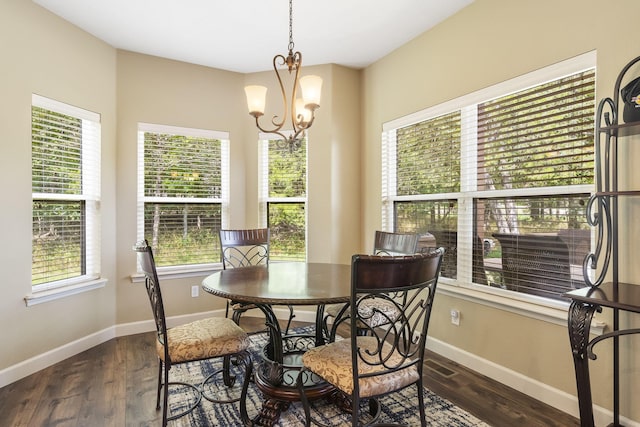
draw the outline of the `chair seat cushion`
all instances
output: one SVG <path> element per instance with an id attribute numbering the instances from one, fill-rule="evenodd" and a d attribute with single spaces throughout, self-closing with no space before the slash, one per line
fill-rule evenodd
<path id="1" fill-rule="evenodd" d="M 362 301 L 359 306 L 359 315 L 366 320 L 364 321 L 366 325 L 373 328 L 387 324 L 396 321 L 401 312 L 394 303 L 388 300 L 380 298 L 373 298 Z M 330 316 L 337 317 L 344 304 L 332 304 L 325 307 L 325 312 Z M 359 323 L 358 327 L 365 327 L 365 325 L 360 325 Z M 345 311 L 345 315 L 348 315 L 349 311 Z"/>
<path id="2" fill-rule="evenodd" d="M 313 348 L 304 353 L 302 360 L 304 365 L 333 385 L 349 395 L 353 394 L 353 383 L 351 351 L 351 339 L 345 339 L 325 345 Z M 360 397 L 366 398 L 380 395 L 403 388 L 421 379 L 415 364 L 398 371 L 360 379 L 359 381 Z M 357 337 L 357 344 L 365 358 L 371 362 L 376 361 L 379 356 L 367 356 L 365 352 L 369 349 L 370 353 L 377 349 L 377 339 L 373 337 Z M 381 365 L 370 365 L 360 361 L 358 368 L 360 374 L 378 372 L 386 369 Z M 405 358 L 394 352 L 385 363 L 389 366 L 401 365 Z M 390 344 L 384 343 L 382 353 L 385 357 L 393 350 Z"/>
<path id="3" fill-rule="evenodd" d="M 187 361 L 204 359 L 236 353 L 247 349 L 249 345 L 249 338 L 245 331 L 228 318 L 208 318 L 181 325 L 167 330 L 169 356 L 172 363 L 179 363 Z M 164 346 L 157 340 L 156 347 L 158 356 L 164 361 Z"/>

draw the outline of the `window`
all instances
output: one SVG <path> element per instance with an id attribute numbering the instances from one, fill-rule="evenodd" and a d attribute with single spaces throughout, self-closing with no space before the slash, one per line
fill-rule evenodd
<path id="1" fill-rule="evenodd" d="M 228 176 L 228 133 L 150 124 L 138 124 L 138 239 L 146 238 L 154 249 L 155 262 L 159 267 L 182 266 L 192 269 L 196 265 L 220 262 L 220 248 L 218 232 L 224 225 L 226 216 Z"/>
<path id="2" fill-rule="evenodd" d="M 275 260 L 289 260 L 302 261 L 306 260 L 306 175 L 307 161 L 306 150 L 307 142 L 305 137 L 299 149 L 291 150 L 287 147 L 280 147 L 277 140 L 262 140 L 260 147 L 260 203 L 262 224 L 270 228 L 271 238 L 270 259 Z"/>
<path id="3" fill-rule="evenodd" d="M 32 100 L 32 291 L 42 291 L 94 280 L 100 277 L 100 115 L 33 94 Z"/>
<path id="4" fill-rule="evenodd" d="M 588 54 L 386 124 L 383 133 L 383 227 L 401 232 L 421 232 L 421 247 L 444 246 L 446 250 L 441 275 L 458 283 L 492 286 L 512 291 L 556 299 L 569 289 L 585 286 L 582 276 L 582 261 L 590 249 L 591 235 L 586 219 L 585 209 L 594 181 L 593 124 L 595 97 L 595 56 Z"/>

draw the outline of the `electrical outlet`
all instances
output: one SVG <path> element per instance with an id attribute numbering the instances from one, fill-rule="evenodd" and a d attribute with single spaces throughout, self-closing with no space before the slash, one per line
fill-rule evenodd
<path id="1" fill-rule="evenodd" d="M 194 297 L 198 297 L 199 295 L 199 286 L 195 285 L 191 287 L 191 296 Z"/>
<path id="2" fill-rule="evenodd" d="M 459 311 L 455 309 L 451 309 L 450 313 L 451 319 L 451 323 L 454 325 L 459 326 L 460 322 L 460 313 Z"/>

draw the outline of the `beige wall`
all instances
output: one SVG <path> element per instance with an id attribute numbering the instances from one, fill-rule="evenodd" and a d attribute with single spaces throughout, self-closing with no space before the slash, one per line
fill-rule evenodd
<path id="1" fill-rule="evenodd" d="M 71 343 L 102 332 L 113 334 L 113 327 L 149 320 L 151 316 L 141 283 L 131 283 L 131 276 L 136 269 L 132 246 L 136 238 L 136 129 L 139 122 L 228 131 L 231 139 L 231 170 L 230 227 L 253 227 L 258 225 L 257 186 L 257 130 L 246 110 L 243 87 L 254 76 L 213 69 L 114 49 L 30 2 L 7 0 L 0 4 L 0 31 L 3 56 L 1 69 L 3 142 L 0 146 L 2 169 L 0 173 L 9 193 L 10 209 L 2 209 L 3 235 L 0 260 L 6 279 L 0 283 L 0 333 L 5 351 L 0 352 L 0 373 L 31 357 L 40 357 L 50 350 L 58 351 Z M 30 172 L 30 109 L 32 92 L 100 113 L 102 117 L 102 205 L 103 218 L 102 274 L 108 281 L 105 288 L 26 308 L 23 298 L 30 292 L 31 179 Z M 317 262 L 348 262 L 351 254 L 358 251 L 360 236 L 359 184 L 360 104 L 359 71 L 331 65 L 306 68 L 305 72 L 319 74 L 325 79 L 322 104 L 316 123 L 310 132 L 309 189 L 309 227 L 318 230 L 310 232 L 308 246 L 309 260 Z M 190 287 L 201 283 L 202 276 L 164 281 L 168 316 L 185 315 L 224 308 L 224 301 L 206 295 L 190 298 Z M 274 94 L 275 84 L 272 72 L 255 74 L 264 78 Z"/>
<path id="2" fill-rule="evenodd" d="M 349 263 L 352 254 L 360 251 L 361 216 L 360 211 L 360 142 L 361 138 L 360 115 L 361 104 L 360 85 L 360 71 L 334 65 L 303 67 L 303 75 L 317 74 L 323 79 L 321 106 L 316 112 L 316 120 L 308 133 L 308 234 L 307 239 L 309 262 L 330 262 Z M 282 102 L 279 87 L 272 71 L 246 74 L 244 85 L 257 84 L 267 86 L 267 108 L 259 123 L 267 130 L 273 115 L 282 115 Z M 252 145 L 245 158 L 253 164 L 257 164 L 257 152 L 253 148 L 258 133 L 244 105 L 239 116 L 248 123 L 247 144 Z M 247 171 L 247 207 L 249 212 L 257 212 L 257 190 L 254 184 L 258 180 L 253 171 Z M 286 82 L 286 72 L 283 78 Z M 241 87 L 239 93 L 244 93 Z"/>
<path id="3" fill-rule="evenodd" d="M 136 260 L 131 248 L 136 239 L 137 126 L 140 122 L 229 132 L 231 141 L 231 226 L 241 227 L 249 215 L 245 214 L 245 173 L 248 167 L 244 159 L 244 131 L 245 117 L 238 114 L 243 106 L 238 95 L 244 75 L 118 50 L 118 88 L 118 180 L 117 195 L 118 199 L 117 258 L 118 271 L 117 290 L 117 323 L 122 324 L 149 319 L 151 314 L 148 308 L 143 283 L 131 283 L 130 277 L 136 270 Z M 224 307 L 224 301 L 203 295 L 198 298 L 190 298 L 191 286 L 200 284 L 201 276 L 177 280 L 163 280 L 163 294 L 166 301 L 167 316 L 201 312 Z"/>
<path id="4" fill-rule="evenodd" d="M 116 55 L 114 49 L 43 10 L 30 1 L 4 0 L 0 3 L 0 99 L 0 124 L 2 139 L 0 143 L 0 178 L 5 194 L 0 220 L 2 227 L 2 243 L 0 247 L 0 267 L 3 277 L 0 283 L 0 370 L 52 349 L 113 326 L 116 320 L 115 277 L 115 238 L 105 238 L 102 242 L 102 275 L 110 280 L 105 288 L 26 308 L 23 298 L 31 291 L 31 97 L 34 93 L 102 114 L 102 231 L 104 236 L 115 236 L 116 214 L 115 184 L 116 164 Z"/>
<path id="5" fill-rule="evenodd" d="M 597 50 L 597 98 L 612 95 L 614 81 L 620 69 L 630 60 L 640 54 L 634 22 L 640 10 L 640 3 L 633 0 L 603 2 L 594 0 L 566 1 L 547 0 L 537 1 L 476 0 L 472 5 L 366 69 L 363 75 L 363 138 L 362 187 L 365 240 L 372 239 L 374 230 L 380 226 L 380 132 L 383 123 L 592 50 Z M 575 395 L 574 373 L 566 328 L 451 296 L 440 296 L 436 300 L 430 331 L 434 338 L 543 383 Z M 611 367 L 610 343 L 597 346 L 598 360 L 591 364 L 595 403 L 611 409 Z M 640 420 L 640 408 L 636 405 L 630 410 L 630 401 L 640 393 L 640 389 L 624 379 L 623 414 Z M 629 347 L 638 345 L 638 338 L 629 338 L 623 346 L 623 355 L 628 361 L 625 365 L 625 377 L 634 374 L 637 382 L 640 366 Z M 626 211 L 621 223 L 622 235 L 638 237 L 638 230 L 630 219 L 638 209 L 637 204 Z M 640 284 L 638 262 L 630 262 L 623 265 L 623 277 Z M 458 308 L 463 315 L 460 327 L 453 327 L 449 322 L 450 308 Z M 622 247 L 631 254 L 637 253 L 639 239 L 624 240 Z M 628 172 L 623 164 L 623 175 L 637 175 L 638 171 Z M 623 163 L 638 157 L 625 154 Z"/>
<path id="6" fill-rule="evenodd" d="M 257 131 L 244 105 L 243 85 L 258 82 L 270 86 L 270 104 L 279 102 L 272 72 L 245 75 L 126 52 L 118 51 L 25 0 L 4 0 L 0 5 L 0 44 L 3 55 L 0 69 L 2 142 L 0 146 L 0 178 L 9 194 L 0 215 L 0 223 L 4 224 L 0 258 L 4 279 L 0 284 L 0 373 L 20 362 L 114 326 L 151 319 L 141 283 L 130 283 L 136 262 L 130 248 L 135 239 L 136 125 L 143 122 L 228 131 L 231 136 L 231 227 L 257 226 Z M 609 95 L 619 68 L 639 53 L 634 40 L 635 21 L 640 5 L 636 0 L 605 2 L 593 0 L 477 0 L 469 7 L 361 72 L 334 65 L 307 67 L 304 72 L 322 75 L 324 82 L 322 106 L 309 136 L 309 160 L 308 259 L 314 262 L 348 262 L 351 254 L 371 248 L 374 229 L 380 229 L 380 135 L 382 123 L 591 50 L 598 50 L 598 98 Z M 32 92 L 102 113 L 103 274 L 109 281 L 106 288 L 27 308 L 22 298 L 30 292 L 30 104 Z M 449 295 L 438 296 L 430 330 L 434 338 L 554 388 L 576 394 L 566 328 Z M 205 295 L 191 299 L 189 288 L 200 283 L 201 277 L 164 281 L 169 315 L 182 315 L 222 308 L 224 302 Z M 598 360 L 592 364 L 595 403 L 610 408 L 610 350 L 601 343 Z M 639 208 L 635 202 L 625 205 L 621 227 L 626 238 L 622 246 L 628 254 L 637 252 L 638 230 L 631 222 Z M 623 346 L 625 374 L 638 375 L 637 353 L 639 345 L 637 340 Z M 640 419 L 640 408 L 628 409 L 640 391 L 625 380 L 623 410 L 634 419 Z M 625 166 L 640 156 L 636 148 L 625 150 L 624 182 L 638 182 L 639 171 Z M 623 278 L 640 283 L 640 266 L 625 254 Z M 448 321 L 448 311 L 452 306 L 462 310 L 462 324 L 454 328 Z M 623 322 L 637 321 L 624 316 Z"/>
<path id="7" fill-rule="evenodd" d="M 131 283 L 130 275 L 135 272 L 135 258 L 130 250 L 136 235 L 136 155 L 137 123 L 141 122 L 226 131 L 230 133 L 231 149 L 230 228 L 258 227 L 257 182 L 257 143 L 258 133 L 254 120 L 247 112 L 243 89 L 245 84 L 263 84 L 269 87 L 268 106 L 280 106 L 279 91 L 272 71 L 246 75 L 208 68 L 119 50 L 118 56 L 118 230 L 117 324 L 123 324 L 149 319 L 150 314 L 141 283 Z M 352 253 L 357 252 L 360 239 L 358 190 L 359 184 L 359 71 L 333 65 L 304 68 L 305 74 L 318 74 L 324 79 L 322 105 L 317 114 L 317 120 L 309 132 L 308 167 L 309 204 L 308 215 L 308 260 L 314 262 L 348 262 Z M 225 300 L 202 294 L 197 298 L 191 298 L 191 286 L 200 285 L 203 276 L 163 281 L 168 316 L 197 313 L 224 308 Z"/>

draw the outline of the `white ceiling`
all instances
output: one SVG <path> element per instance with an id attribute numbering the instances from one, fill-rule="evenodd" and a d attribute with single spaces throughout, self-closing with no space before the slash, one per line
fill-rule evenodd
<path id="1" fill-rule="evenodd" d="M 246 73 L 271 69 L 273 56 L 288 53 L 289 31 L 289 8 L 287 0 L 32 0 L 39 5 L 117 48 L 227 70 Z M 355 68 L 362 68 L 379 59 L 473 2 L 468 0 L 296 0 L 293 4 L 293 38 L 295 49 L 302 53 L 304 65 L 333 63 Z"/>

